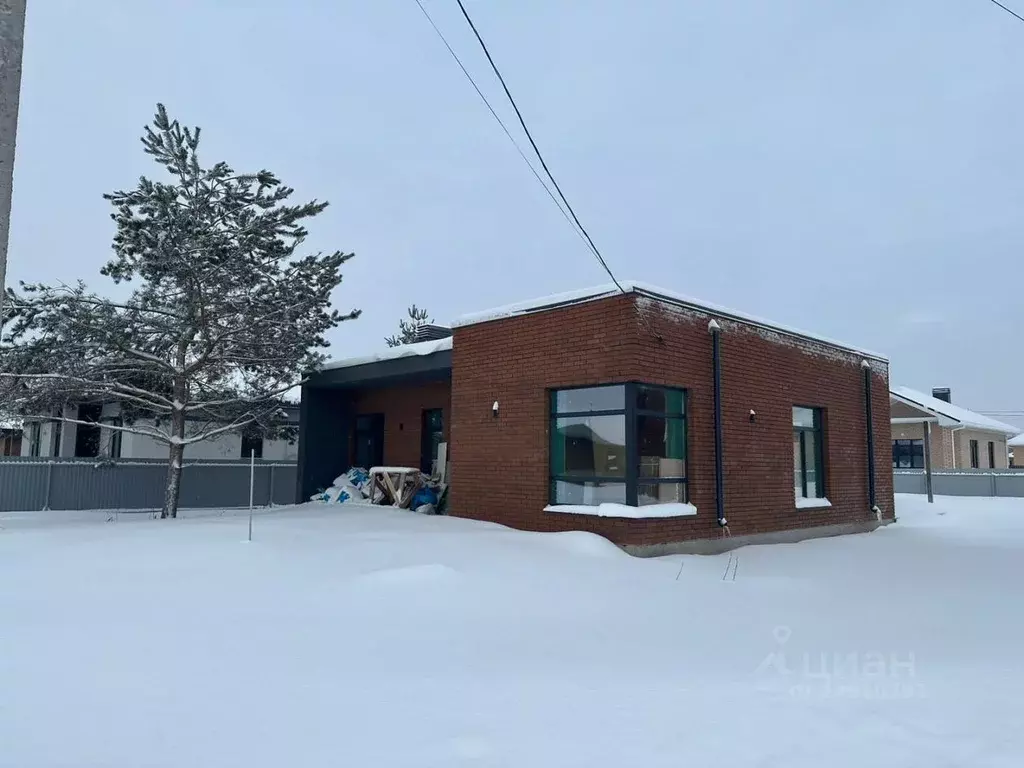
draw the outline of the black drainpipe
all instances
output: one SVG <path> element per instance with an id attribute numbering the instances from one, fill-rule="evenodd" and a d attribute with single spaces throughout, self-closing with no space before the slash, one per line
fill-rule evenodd
<path id="1" fill-rule="evenodd" d="M 722 425 L 721 380 L 720 335 L 721 327 L 713 318 L 709 324 L 708 329 L 712 336 L 713 342 L 713 376 L 715 451 L 715 472 L 716 506 L 717 518 L 719 526 L 724 528 L 727 524 L 724 508 L 723 430 Z"/>
<path id="2" fill-rule="evenodd" d="M 864 377 L 865 409 L 867 441 L 867 462 L 869 497 L 869 504 L 872 511 L 876 510 L 875 460 L 873 432 L 872 405 L 872 380 L 870 363 L 864 359 L 862 366 Z"/>

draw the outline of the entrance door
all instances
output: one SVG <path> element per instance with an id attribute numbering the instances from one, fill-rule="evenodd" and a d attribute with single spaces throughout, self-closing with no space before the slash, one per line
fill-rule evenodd
<path id="1" fill-rule="evenodd" d="M 432 474 L 437 456 L 439 444 L 444 441 L 443 434 L 443 409 L 427 409 L 422 412 L 421 439 L 421 471 L 427 474 Z"/>
<path id="2" fill-rule="evenodd" d="M 375 466 L 381 466 L 384 462 L 384 414 L 369 414 L 355 417 L 353 466 L 368 469 Z"/>

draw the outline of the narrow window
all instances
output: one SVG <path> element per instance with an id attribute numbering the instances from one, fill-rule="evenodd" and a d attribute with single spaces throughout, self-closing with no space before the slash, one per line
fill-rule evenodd
<path id="1" fill-rule="evenodd" d="M 822 409 L 798 406 L 793 408 L 794 487 L 796 499 L 825 498 L 823 462 L 824 446 L 822 423 Z"/>
<path id="2" fill-rule="evenodd" d="M 995 444 L 993 441 L 989 441 L 987 445 L 988 449 L 988 460 L 989 468 L 996 468 L 995 457 Z"/>
<path id="3" fill-rule="evenodd" d="M 969 441 L 970 459 L 970 463 L 971 467 L 976 469 L 980 467 L 979 454 L 979 442 L 973 439 Z"/>
<path id="4" fill-rule="evenodd" d="M 37 420 L 31 423 L 29 430 L 29 456 L 34 457 L 40 457 L 41 430 L 41 424 Z"/>

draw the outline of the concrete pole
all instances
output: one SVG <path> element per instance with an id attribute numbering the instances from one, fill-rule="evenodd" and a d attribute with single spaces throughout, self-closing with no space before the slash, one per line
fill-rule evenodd
<path id="1" fill-rule="evenodd" d="M 932 455 L 930 443 L 931 433 L 930 422 L 926 421 L 923 424 L 923 430 L 924 438 L 923 442 L 924 448 L 925 476 L 927 497 L 930 504 L 934 502 L 933 494 L 932 471 Z"/>
<path id="2" fill-rule="evenodd" d="M 13 185 L 13 173 L 20 95 L 26 0 L 0 0 L 0 322 L 3 317 L 3 305 L 6 286 L 6 272 Z"/>

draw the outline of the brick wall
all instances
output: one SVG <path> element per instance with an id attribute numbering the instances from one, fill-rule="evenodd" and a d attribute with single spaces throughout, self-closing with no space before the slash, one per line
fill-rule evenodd
<path id="1" fill-rule="evenodd" d="M 452 442 L 459 454 L 452 460 L 451 514 L 489 520 L 528 530 L 551 531 L 577 529 L 593 531 L 621 544 L 641 545 L 719 536 L 715 510 L 712 363 L 709 315 L 662 304 L 631 294 L 456 329 L 453 353 Z M 741 535 L 869 520 L 863 375 L 860 356 L 721 318 L 722 341 L 725 507 L 731 534 Z M 606 518 L 543 512 L 549 495 L 547 389 L 631 380 L 688 389 L 687 433 L 690 500 L 699 508 L 696 517 L 642 520 Z M 832 509 L 795 510 L 793 483 L 792 408 L 797 403 L 826 409 L 826 488 Z M 876 362 L 872 368 L 877 501 L 887 519 L 893 515 L 887 366 Z M 496 399 L 500 405 L 499 418 L 492 417 L 491 406 Z M 748 417 L 751 408 L 758 414 L 753 424 Z"/>
<path id="2" fill-rule="evenodd" d="M 443 408 L 445 440 L 450 435 L 451 395 L 451 382 L 436 382 L 422 384 L 357 391 L 353 397 L 353 414 L 358 415 L 381 413 L 385 414 L 384 435 L 384 461 L 386 465 L 420 467 L 422 415 L 424 409 Z"/>

